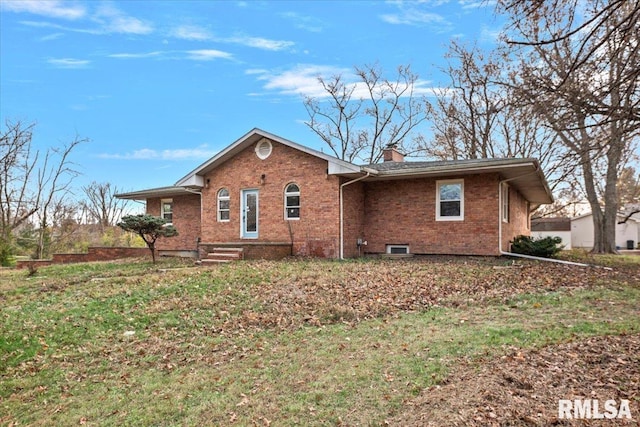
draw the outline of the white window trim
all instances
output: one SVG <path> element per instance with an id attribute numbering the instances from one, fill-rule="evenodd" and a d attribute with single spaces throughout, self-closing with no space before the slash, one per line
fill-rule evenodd
<path id="1" fill-rule="evenodd" d="M 161 199 L 160 214 L 161 218 L 166 220 L 165 217 L 165 213 L 170 213 L 172 217 L 172 221 L 167 222 L 165 225 L 172 225 L 173 221 L 173 199 L 169 198 L 170 199 Z M 167 203 L 171 205 L 171 211 L 169 212 L 165 212 L 164 208 Z"/>
<path id="2" fill-rule="evenodd" d="M 464 221 L 464 179 L 453 179 L 451 180 L 436 180 L 436 221 Z M 448 184 L 461 184 L 460 212 L 460 216 L 440 216 L 440 186 Z"/>
<path id="3" fill-rule="evenodd" d="M 222 219 L 221 217 L 221 213 L 222 209 L 220 207 L 220 201 L 223 200 L 229 200 L 229 204 L 230 202 L 230 194 L 229 190 L 225 187 L 218 189 L 216 195 L 217 221 L 220 222 L 229 222 L 230 220 L 230 214 L 231 210 L 229 205 L 229 208 L 224 210 L 225 211 L 229 212 L 229 219 Z M 223 189 L 227 191 L 227 196 L 220 197 L 220 193 Z"/>
<path id="4" fill-rule="evenodd" d="M 273 148 L 271 141 L 265 138 L 264 138 L 258 142 L 255 147 L 255 152 L 258 158 L 262 160 L 264 160 L 270 156 L 272 152 Z M 269 150 L 264 153 L 262 153 L 261 147 L 265 146 L 265 143 Z"/>
<path id="5" fill-rule="evenodd" d="M 300 220 L 301 213 L 300 211 L 301 207 L 300 205 L 301 201 L 301 197 L 300 186 L 294 182 L 290 182 L 286 184 L 284 192 L 284 220 L 295 221 Z M 289 217 L 288 214 L 287 196 L 294 196 L 297 195 L 299 199 L 299 205 L 297 206 L 299 214 L 299 217 Z M 298 188 L 298 192 L 287 192 L 287 188 L 294 183 Z"/>
<path id="6" fill-rule="evenodd" d="M 503 223 L 509 223 L 509 210 L 510 206 L 509 193 L 510 195 L 509 185 L 505 183 L 502 183 L 501 193 L 501 217 Z"/>

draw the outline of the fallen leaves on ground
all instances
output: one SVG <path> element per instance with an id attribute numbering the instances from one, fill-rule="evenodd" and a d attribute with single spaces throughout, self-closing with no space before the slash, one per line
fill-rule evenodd
<path id="1" fill-rule="evenodd" d="M 631 335 L 595 337 L 529 351 L 512 350 L 510 354 L 490 361 L 477 361 L 461 365 L 440 385 L 424 390 L 420 396 L 408 402 L 396 417 L 389 421 L 389 425 L 420 426 L 545 426 L 561 425 L 640 426 L 640 335 Z M 594 399 L 600 401 L 600 413 L 605 413 L 603 407 L 606 400 L 615 400 L 619 406 L 622 399 L 629 400 L 631 418 L 599 419 L 571 419 L 559 418 L 558 408 L 560 399 Z"/>
<path id="2" fill-rule="evenodd" d="M 339 322 L 354 322 L 396 314 L 401 312 L 425 310 L 437 307 L 456 307 L 462 305 L 481 304 L 489 300 L 504 302 L 520 294 L 551 292 L 562 288 L 579 289 L 620 280 L 623 274 L 625 283 L 640 283 L 640 271 L 617 271 L 560 264 L 532 262 L 505 263 L 504 259 L 466 257 L 462 258 L 447 258 L 425 257 L 406 261 L 387 261 L 352 263 L 310 263 L 296 273 L 273 277 L 271 281 L 254 286 L 251 291 L 255 299 L 261 302 L 261 307 L 246 310 L 238 317 L 229 318 L 221 330 L 227 332 L 231 329 L 270 328 L 289 329 L 311 324 L 317 326 Z"/>

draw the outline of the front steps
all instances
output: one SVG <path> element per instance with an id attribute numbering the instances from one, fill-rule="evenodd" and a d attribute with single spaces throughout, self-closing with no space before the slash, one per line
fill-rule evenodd
<path id="1" fill-rule="evenodd" d="M 223 247 L 217 247 L 212 249 L 212 252 L 207 253 L 206 257 L 200 260 L 200 263 L 204 265 L 210 265 L 214 264 L 227 263 L 244 259 L 244 252 L 243 248 Z"/>

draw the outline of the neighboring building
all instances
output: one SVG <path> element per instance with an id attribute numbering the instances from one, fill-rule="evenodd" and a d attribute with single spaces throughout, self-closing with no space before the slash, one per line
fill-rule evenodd
<path id="1" fill-rule="evenodd" d="M 560 237 L 562 240 L 561 244 L 565 250 L 572 249 L 571 224 L 571 218 L 536 218 L 531 221 L 531 235 L 535 238 L 556 237 Z"/>
<path id="2" fill-rule="evenodd" d="M 577 217 L 571 220 L 571 238 L 573 248 L 579 248 L 592 249 L 594 244 L 594 228 L 592 214 L 588 213 Z M 625 222 L 616 224 L 616 248 L 621 249 L 637 248 L 640 239 L 640 227 L 638 218 L 633 216 Z M 618 223 L 626 218 L 622 215 L 618 215 L 617 219 Z"/>
<path id="3" fill-rule="evenodd" d="M 204 255 L 216 247 L 243 248 L 246 258 L 276 258 L 289 255 L 337 258 L 386 253 L 495 255 L 509 250 L 509 241 L 519 234 L 530 234 L 529 212 L 536 206 L 552 202 L 552 195 L 536 159 L 479 159 L 459 161 L 405 162 L 403 156 L 393 148 L 386 151 L 383 163 L 364 166 L 355 165 L 255 128 L 188 174 L 173 186 L 139 191 L 117 195 L 125 199 L 147 200 L 147 213 L 163 216 L 175 225 L 181 235 L 170 239 L 161 239 L 157 244 L 161 254 L 175 253 Z"/>

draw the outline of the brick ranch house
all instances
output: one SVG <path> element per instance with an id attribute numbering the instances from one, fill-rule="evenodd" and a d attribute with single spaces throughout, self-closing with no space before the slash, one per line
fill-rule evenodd
<path id="1" fill-rule="evenodd" d="M 146 201 L 146 213 L 164 217 L 178 229 L 179 236 L 157 241 L 160 255 L 204 256 L 217 247 L 243 248 L 245 258 L 278 258 L 290 255 L 335 258 L 355 257 L 366 254 L 402 253 L 419 254 L 499 255 L 509 250 L 509 242 L 517 235 L 530 233 L 530 211 L 536 206 L 553 202 L 552 195 L 536 159 L 480 159 L 457 161 L 405 162 L 403 155 L 393 149 L 385 150 L 383 163 L 361 166 L 350 163 L 258 129 L 253 129 L 181 179 L 173 186 L 118 194 L 119 198 Z"/>

